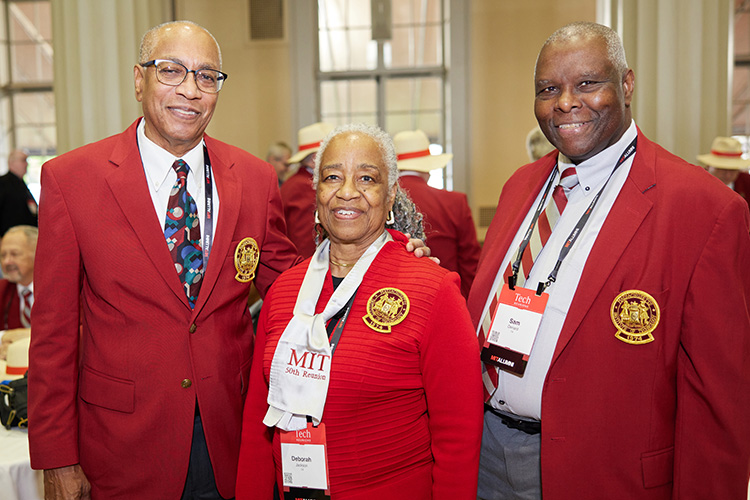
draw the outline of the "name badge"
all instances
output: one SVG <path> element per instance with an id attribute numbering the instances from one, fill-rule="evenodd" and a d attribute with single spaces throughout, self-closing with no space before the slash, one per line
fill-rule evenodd
<path id="1" fill-rule="evenodd" d="M 528 361 L 549 296 L 546 292 L 540 296 L 536 295 L 534 290 L 518 287 L 511 291 L 506 283 L 502 288 L 495 314 L 481 354 L 482 361 L 493 364 L 502 370 L 522 376 L 525 371 Z"/>
<path id="2" fill-rule="evenodd" d="M 280 431 L 282 471 L 283 475 L 284 499 L 330 499 L 327 464 L 325 427 L 323 423 L 315 427 L 309 422 L 306 429 L 295 431 Z"/>

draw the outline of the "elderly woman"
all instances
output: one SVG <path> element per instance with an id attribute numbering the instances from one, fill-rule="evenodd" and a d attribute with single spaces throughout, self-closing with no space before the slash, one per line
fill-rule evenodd
<path id="1" fill-rule="evenodd" d="M 326 492 L 332 500 L 361 499 L 475 499 L 482 422 L 482 394 L 477 340 L 459 288 L 458 275 L 405 251 L 407 240 L 398 230 L 414 231 L 416 212 L 406 196 L 398 192 L 396 158 L 391 138 L 380 129 L 365 125 L 347 125 L 334 130 L 324 141 L 316 159 L 314 181 L 317 197 L 317 220 L 325 237 L 311 258 L 281 275 L 268 293 L 261 312 L 244 418 L 236 498 L 271 499 L 275 481 L 284 498 L 324 498 Z"/>

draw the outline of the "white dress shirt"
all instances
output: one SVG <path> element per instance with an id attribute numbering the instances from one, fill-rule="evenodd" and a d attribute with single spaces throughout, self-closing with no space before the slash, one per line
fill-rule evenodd
<path id="1" fill-rule="evenodd" d="M 137 128 L 137 134 L 138 144 L 146 178 L 155 211 L 163 231 L 171 189 L 177 179 L 177 175 L 172 166 L 175 161 L 179 159 L 147 138 L 145 134 L 145 120 L 141 120 Z M 201 142 L 182 157 L 188 166 L 187 187 L 188 192 L 195 200 L 200 223 L 202 239 L 205 234 L 205 193 L 203 139 Z M 216 181 L 212 170 L 212 182 L 213 211 L 212 218 L 215 226 L 219 214 L 219 199 Z M 212 231 L 216 234 L 216 226 Z"/>
<path id="2" fill-rule="evenodd" d="M 631 155 L 612 176 L 582 232 L 560 267 L 556 282 L 546 289 L 549 299 L 523 377 L 499 370 L 498 387 L 491 399 L 490 403 L 494 408 L 525 417 L 540 419 L 542 390 L 561 330 L 591 249 L 627 177 L 635 155 Z M 568 159 L 559 154 L 558 168 L 560 172 L 569 166 L 575 166 L 579 182 L 569 193 L 568 202 L 547 243 L 536 258 L 525 287 L 535 290 L 539 281 L 546 281 L 557 261 L 562 246 L 596 194 L 606 183 L 621 154 L 637 135 L 635 123 L 631 121 L 631 125 L 618 142 L 591 158 L 577 165 L 572 165 Z M 492 290 L 493 296 L 502 279 L 504 271 L 516 253 L 542 196 L 540 191 L 520 227 L 502 262 Z M 485 306 L 483 317 L 490 305 L 491 295 Z M 552 175 L 559 179 L 559 175 L 553 170 Z"/>

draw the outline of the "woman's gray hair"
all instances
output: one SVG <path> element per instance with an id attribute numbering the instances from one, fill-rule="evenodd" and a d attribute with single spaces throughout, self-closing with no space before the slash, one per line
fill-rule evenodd
<path id="1" fill-rule="evenodd" d="M 386 224 L 387 228 L 395 229 L 403 233 L 408 233 L 411 237 L 425 240 L 423 225 L 423 217 L 407 194 L 397 185 L 398 177 L 397 158 L 392 138 L 385 132 L 377 126 L 361 123 L 354 123 L 339 126 L 329 133 L 323 141 L 320 148 L 315 157 L 315 166 L 313 174 L 313 186 L 316 191 L 319 183 L 321 162 L 325 151 L 332 139 L 340 135 L 350 133 L 361 133 L 370 137 L 376 142 L 388 171 L 388 190 L 396 186 L 396 192 L 392 209 L 395 222 L 391 224 Z M 316 245 L 329 235 L 321 225 L 316 223 Z"/>
<path id="2" fill-rule="evenodd" d="M 332 139 L 340 135 L 350 133 L 360 133 L 371 137 L 377 144 L 381 152 L 383 161 L 388 170 L 388 189 L 392 188 L 398 181 L 398 176 L 397 157 L 392 138 L 384 131 L 377 126 L 363 123 L 352 123 L 338 126 L 327 135 L 321 144 L 315 158 L 315 166 L 313 174 L 313 187 L 317 190 L 321 160 L 328 145 Z"/>
<path id="3" fill-rule="evenodd" d="M 394 224 L 390 225 L 386 224 L 386 227 L 398 230 L 403 233 L 408 234 L 413 238 L 417 238 L 426 241 L 423 224 L 423 214 L 419 212 L 417 207 L 405 191 L 398 186 L 392 210 L 395 220 Z"/>

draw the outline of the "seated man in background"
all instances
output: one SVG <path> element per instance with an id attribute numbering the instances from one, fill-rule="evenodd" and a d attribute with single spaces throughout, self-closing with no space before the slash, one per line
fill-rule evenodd
<path id="1" fill-rule="evenodd" d="M 708 172 L 715 176 L 731 189 L 739 194 L 750 204 L 750 174 L 746 173 L 750 165 L 750 160 L 742 157 L 742 145 L 737 139 L 730 137 L 716 137 L 713 142 L 710 153 L 698 155 L 697 159 L 707 167 Z"/>
<path id="2" fill-rule="evenodd" d="M 11 227 L 3 237 L 0 243 L 0 262 L 4 279 L 0 280 L 0 295 L 2 310 L 2 326 L 0 350 L 0 359 L 5 359 L 8 347 L 13 342 L 30 336 L 30 315 L 33 302 L 33 283 L 34 261 L 38 232 L 36 227 L 24 225 Z"/>
<path id="3" fill-rule="evenodd" d="M 432 250 L 432 255 L 440 259 L 440 265 L 447 269 L 457 272 L 461 279 L 461 291 L 463 296 L 467 297 L 474 278 L 481 250 L 477 241 L 476 231 L 471 211 L 464 193 L 443 190 L 428 186 L 430 170 L 443 169 L 452 158 L 452 154 L 431 155 L 429 151 L 429 139 L 422 130 L 398 132 L 394 137 L 400 186 L 407 192 L 424 216 L 424 224 L 425 236 Z"/>

